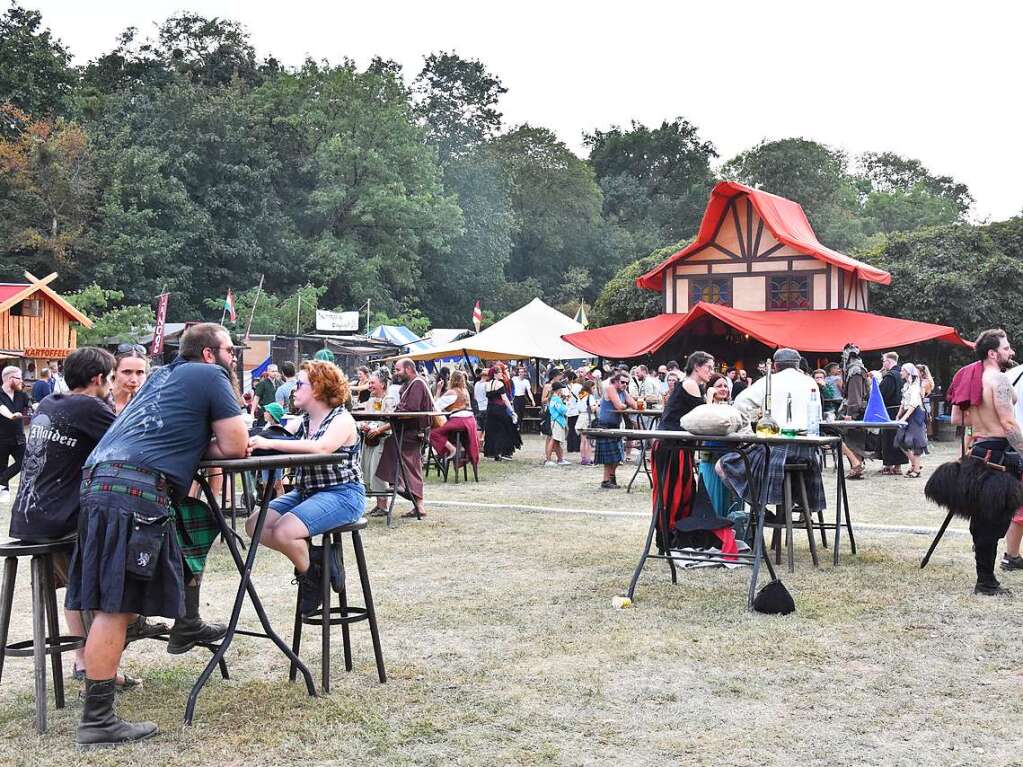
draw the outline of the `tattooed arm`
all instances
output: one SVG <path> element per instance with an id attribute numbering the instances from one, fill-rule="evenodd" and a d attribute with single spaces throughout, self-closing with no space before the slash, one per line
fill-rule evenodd
<path id="1" fill-rule="evenodd" d="M 997 417 L 1011 446 L 1019 452 L 1023 452 L 1023 432 L 1015 417 L 1014 406 L 1014 393 L 1013 388 L 1007 376 L 1003 373 L 998 373 L 994 383 L 994 400 Z"/>

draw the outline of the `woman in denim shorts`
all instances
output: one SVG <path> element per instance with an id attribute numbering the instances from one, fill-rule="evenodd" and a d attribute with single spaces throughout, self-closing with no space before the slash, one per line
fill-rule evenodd
<path id="1" fill-rule="evenodd" d="M 308 538 L 362 518 L 365 506 L 365 495 L 360 464 L 360 443 L 354 420 L 343 406 L 349 395 L 349 385 L 343 374 L 331 361 L 314 360 L 302 364 L 294 392 L 295 407 L 305 413 L 294 440 L 274 440 L 256 436 L 250 439 L 250 450 L 270 450 L 286 453 L 307 454 L 336 453 L 344 458 L 337 464 L 299 467 L 296 472 L 295 489 L 271 502 L 261 538 L 263 544 L 285 554 L 294 564 L 301 597 L 301 611 L 305 616 L 316 610 L 321 604 L 321 561 L 310 553 Z M 339 571 L 331 573 L 335 588 L 340 591 Z M 253 514 L 245 525 L 250 536 L 256 519 Z"/>

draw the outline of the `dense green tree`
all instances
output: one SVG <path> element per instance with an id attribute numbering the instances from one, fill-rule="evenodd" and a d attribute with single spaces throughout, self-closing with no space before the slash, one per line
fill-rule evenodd
<path id="1" fill-rule="evenodd" d="M 428 55 L 414 85 L 417 114 L 427 127 L 427 138 L 437 148 L 440 161 L 444 165 L 452 158 L 463 157 L 494 136 L 500 129 L 502 116 L 496 107 L 500 97 L 507 92 L 498 78 L 489 73 L 483 63 L 477 60 L 464 59 L 454 53 L 442 52 Z"/>
<path id="2" fill-rule="evenodd" d="M 94 166 L 87 137 L 81 128 L 60 118 L 32 119 L 12 105 L 0 105 L 0 119 L 18 123 L 21 130 L 11 139 L 0 139 L 0 252 L 6 252 L 6 259 L 16 273 L 25 268 L 45 273 L 55 269 L 61 270 L 65 281 L 74 279 L 79 263 L 81 249 L 86 246 L 96 190 Z"/>
<path id="3" fill-rule="evenodd" d="M 664 298 L 662 294 L 637 287 L 635 280 L 687 245 L 689 241 L 683 241 L 657 250 L 625 266 L 607 282 L 593 306 L 589 317 L 592 327 L 601 326 L 644 319 L 664 313 Z"/>
<path id="4" fill-rule="evenodd" d="M 454 53 L 438 53 L 429 55 L 413 86 L 417 117 L 425 127 L 427 141 L 437 150 L 445 191 L 455 194 L 463 216 L 463 230 L 444 251 L 424 250 L 420 286 L 421 306 L 438 325 L 464 325 L 476 299 L 498 295 L 505 287 L 505 270 L 511 254 L 515 221 L 512 209 L 510 184 L 503 168 L 486 144 L 501 128 L 501 115 L 497 108 L 498 98 L 507 91 L 480 61 L 463 59 Z"/>
<path id="5" fill-rule="evenodd" d="M 71 53 L 42 25 L 42 15 L 37 11 L 21 7 L 12 1 L 6 12 L 0 19 L 0 101 L 8 102 L 34 117 L 41 118 L 64 115 L 77 80 L 77 73 L 70 65 Z"/>
<path id="6" fill-rule="evenodd" d="M 545 300 L 556 302 L 572 296 L 563 295 L 564 275 L 573 267 L 591 269 L 612 256 L 607 253 L 601 217 L 602 196 L 591 167 L 577 157 L 548 129 L 524 125 L 493 141 L 492 146 L 512 184 L 511 198 L 518 226 L 511 259 L 506 270 L 509 280 L 519 282 L 531 278 L 537 279 Z M 586 285 L 586 298 L 592 298 L 599 286 Z"/>
<path id="7" fill-rule="evenodd" d="M 1023 331 L 1023 310 L 1016 297 L 1017 286 L 1023 283 L 1023 259 L 1011 257 L 1000 248 L 988 228 L 966 225 L 953 225 L 929 228 L 910 233 L 890 236 L 881 244 L 862 254 L 863 259 L 888 271 L 893 276 L 890 286 L 876 286 L 871 296 L 871 310 L 881 314 L 953 326 L 967 338 L 973 338 L 980 330 L 993 325 L 1004 326 L 1012 338 L 1020 338 Z"/>
<path id="8" fill-rule="evenodd" d="M 712 143 L 701 139 L 697 127 L 680 117 L 654 129 L 634 121 L 628 131 L 615 126 L 607 131 L 595 131 L 584 138 L 590 150 L 589 158 L 604 195 L 603 212 L 610 220 L 628 231 L 641 251 L 628 253 L 630 258 L 666 242 L 692 236 L 698 227 L 715 179 L 709 163 L 718 155 Z"/>
<path id="9" fill-rule="evenodd" d="M 83 345 L 101 345 L 112 341 L 117 342 L 125 341 L 136 342 L 149 333 L 155 324 L 155 312 L 151 306 L 123 304 L 124 294 L 119 291 L 105 289 L 94 283 L 79 291 L 66 295 L 67 300 L 92 320 L 93 328 L 79 327 L 78 332 L 78 344 Z"/>
<path id="10" fill-rule="evenodd" d="M 358 306 L 369 298 L 381 311 L 396 312 L 403 296 L 416 295 L 423 251 L 446 252 L 461 228 L 461 213 L 454 198 L 444 193 L 434 151 L 425 143 L 422 129 L 414 123 L 407 89 L 391 70 L 358 72 L 353 64 L 325 68 L 308 61 L 300 73 L 280 75 L 254 93 L 260 116 L 260 131 L 267 131 L 283 171 L 296 177 L 275 187 L 307 248 L 292 260 L 291 267 L 307 279 L 327 286 L 327 304 Z"/>

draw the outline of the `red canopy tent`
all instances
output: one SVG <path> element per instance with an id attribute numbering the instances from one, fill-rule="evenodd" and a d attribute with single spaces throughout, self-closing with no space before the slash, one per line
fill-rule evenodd
<path id="1" fill-rule="evenodd" d="M 615 359 L 628 359 L 655 352 L 677 334 L 693 327 L 702 318 L 712 318 L 773 348 L 789 347 L 808 352 L 839 352 L 847 342 L 855 343 L 864 351 L 896 348 L 931 340 L 937 340 L 963 347 L 972 347 L 951 327 L 888 317 L 845 309 L 779 312 L 773 311 L 747 311 L 700 302 L 688 314 L 662 314 L 652 318 L 564 335 L 565 341 L 597 356 Z"/>

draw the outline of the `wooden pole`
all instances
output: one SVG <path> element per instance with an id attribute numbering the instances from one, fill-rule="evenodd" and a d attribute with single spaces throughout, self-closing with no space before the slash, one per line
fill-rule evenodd
<path id="1" fill-rule="evenodd" d="M 249 338 L 252 324 L 254 317 L 254 315 L 259 298 L 261 294 L 261 290 L 264 280 L 265 275 L 261 274 L 260 280 L 257 289 L 257 293 L 255 297 L 253 305 L 250 312 L 250 317 L 248 321 L 244 338 L 244 341 L 247 345 Z"/>

